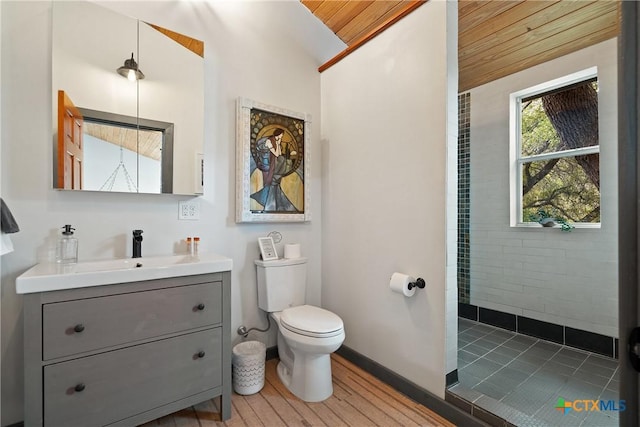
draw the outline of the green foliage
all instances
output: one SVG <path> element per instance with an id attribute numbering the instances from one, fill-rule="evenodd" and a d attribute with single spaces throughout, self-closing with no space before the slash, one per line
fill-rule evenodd
<path id="1" fill-rule="evenodd" d="M 543 108 L 542 103 L 540 98 L 529 101 L 523 107 L 521 117 L 521 132 L 522 156 L 528 156 L 551 152 L 559 151 L 563 149 L 559 136 L 553 127 Z"/>
<path id="2" fill-rule="evenodd" d="M 525 162 L 522 167 L 522 217 L 524 221 L 537 222 L 541 212 L 553 213 L 556 219 L 561 218 L 564 222 L 557 221 L 566 229 L 566 221 L 579 222 L 600 222 L 600 191 L 573 156 L 556 159 Z M 544 110 L 541 99 L 538 98 L 523 104 L 521 119 L 521 148 L 522 156 L 530 156 L 567 150 Z M 597 153 L 588 156 L 599 156 Z"/>
<path id="3" fill-rule="evenodd" d="M 551 220 L 561 226 L 562 231 L 570 231 L 575 228 L 572 224 L 568 223 L 566 219 L 561 216 L 557 211 L 551 212 L 543 209 L 539 209 L 534 213 L 528 213 L 528 220 L 531 222 L 537 222 L 544 225 L 545 219 Z"/>
<path id="4" fill-rule="evenodd" d="M 552 166 L 549 172 L 524 194 L 522 202 L 523 210 L 523 219 L 535 213 L 540 209 L 559 212 L 561 216 L 575 222 L 600 222 L 600 192 L 587 176 L 584 171 L 578 164 L 575 158 L 570 157 L 552 161 L 540 161 L 528 163 L 523 166 L 523 188 L 527 188 L 530 176 L 535 175 L 548 165 Z"/>

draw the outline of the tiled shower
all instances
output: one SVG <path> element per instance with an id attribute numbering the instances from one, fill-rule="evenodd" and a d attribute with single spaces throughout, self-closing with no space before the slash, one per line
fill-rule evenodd
<path id="1" fill-rule="evenodd" d="M 470 92 L 459 94 L 458 99 L 458 124 L 459 128 L 458 139 L 458 238 L 457 267 L 458 301 L 461 303 L 470 303 L 470 247 L 469 242 L 470 220 L 470 106 Z"/>
<path id="2" fill-rule="evenodd" d="M 457 383 L 448 388 L 446 395 L 447 400 L 492 425 L 543 426 L 617 426 L 620 403 L 618 397 L 617 340 L 613 338 L 470 305 L 471 238 L 470 233 L 470 141 L 471 93 L 463 93 L 458 96 L 459 120 L 458 153 L 458 299 L 459 305 Z M 595 410 L 595 401 L 606 410 Z"/>

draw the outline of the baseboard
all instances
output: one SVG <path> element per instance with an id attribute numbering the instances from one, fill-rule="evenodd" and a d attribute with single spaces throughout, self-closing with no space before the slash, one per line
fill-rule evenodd
<path id="1" fill-rule="evenodd" d="M 20 422 L 6 426 L 7 427 L 24 427 L 24 422 Z"/>
<path id="2" fill-rule="evenodd" d="M 453 385 L 458 383 L 459 381 L 458 374 L 458 370 L 456 369 L 446 374 L 445 380 L 445 384 L 446 388 L 448 388 Z"/>
<path id="3" fill-rule="evenodd" d="M 435 412 L 456 425 L 462 425 L 466 427 L 483 427 L 487 425 L 470 414 L 449 403 L 428 391 L 385 367 L 350 348 L 343 345 L 335 352 L 349 361 L 392 387 L 398 391 Z"/>
<path id="4" fill-rule="evenodd" d="M 512 314 L 464 303 L 458 303 L 459 317 L 483 323 L 522 334 L 535 337 L 567 346 L 576 348 L 618 359 L 618 338 L 572 328 L 568 326 L 533 319 L 523 316 Z"/>

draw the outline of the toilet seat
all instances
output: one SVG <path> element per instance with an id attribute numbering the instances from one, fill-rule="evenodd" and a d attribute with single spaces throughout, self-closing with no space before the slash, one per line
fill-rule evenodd
<path id="1" fill-rule="evenodd" d="M 344 325 L 341 318 L 335 314 L 327 310 L 317 307 L 309 305 L 303 305 L 285 309 L 281 313 L 280 320 L 282 326 L 291 332 L 310 337 L 323 338 L 333 337 L 342 334 Z"/>

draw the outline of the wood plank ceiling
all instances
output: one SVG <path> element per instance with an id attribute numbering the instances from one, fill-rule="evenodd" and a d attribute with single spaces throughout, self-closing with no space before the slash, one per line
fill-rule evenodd
<path id="1" fill-rule="evenodd" d="M 618 2 L 609 0 L 459 0 L 458 5 L 458 34 L 459 90 L 461 92 L 536 65 L 617 36 L 619 29 Z M 301 0 L 301 2 L 348 46 L 347 51 L 352 51 L 371 35 L 392 24 L 409 9 L 414 9 L 419 2 L 407 0 L 345 1 L 328 0 L 320 1 Z M 321 72 L 337 61 L 329 62 L 320 68 Z"/>
<path id="2" fill-rule="evenodd" d="M 401 0 L 392 1 L 388 0 L 368 1 L 344 1 L 328 0 L 320 1 L 300 0 L 304 5 L 342 40 L 347 46 L 351 46 L 360 39 L 366 36 L 374 30 L 411 5 L 416 1 Z"/>
<path id="3" fill-rule="evenodd" d="M 151 131 L 114 125 L 85 121 L 83 125 L 83 132 L 98 139 L 115 145 L 141 155 L 155 160 L 160 161 L 161 155 L 163 136 L 161 131 Z"/>

